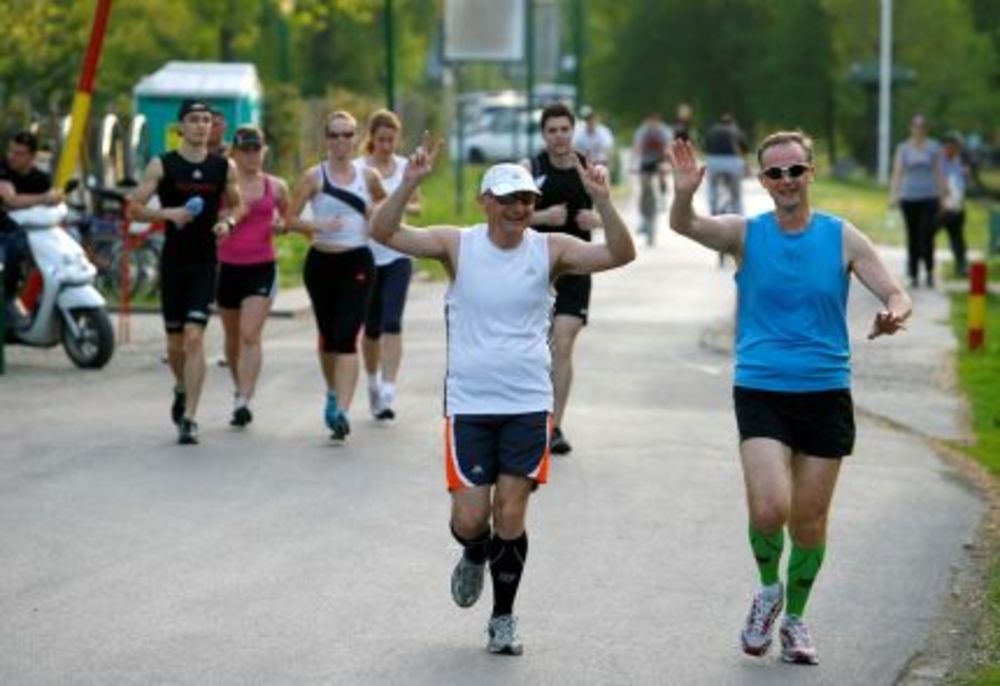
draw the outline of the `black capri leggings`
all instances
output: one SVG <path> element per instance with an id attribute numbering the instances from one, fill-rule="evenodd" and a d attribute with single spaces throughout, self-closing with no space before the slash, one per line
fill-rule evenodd
<path id="1" fill-rule="evenodd" d="M 907 232 L 908 274 L 912 282 L 916 282 L 919 275 L 919 265 L 923 263 L 929 281 L 933 281 L 934 265 L 934 237 L 937 227 L 938 202 L 936 198 L 917 200 L 901 200 L 900 205 L 904 218 Z"/>
<path id="2" fill-rule="evenodd" d="M 310 249 L 305 262 L 303 278 L 309 295 L 320 336 L 320 345 L 323 352 L 330 353 L 352 354 L 356 352 L 358 335 L 364 319 L 371 293 L 375 269 L 372 254 L 367 246 L 338 253 L 328 253 Z"/>

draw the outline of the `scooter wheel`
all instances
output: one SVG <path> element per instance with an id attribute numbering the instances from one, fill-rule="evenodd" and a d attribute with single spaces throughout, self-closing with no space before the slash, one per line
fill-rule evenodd
<path id="1" fill-rule="evenodd" d="M 75 308 L 66 313 L 75 326 L 71 327 L 64 322 L 62 334 L 62 343 L 67 354 L 77 367 L 87 369 L 99 369 L 106 365 L 114 351 L 114 332 L 107 312 L 99 308 Z"/>

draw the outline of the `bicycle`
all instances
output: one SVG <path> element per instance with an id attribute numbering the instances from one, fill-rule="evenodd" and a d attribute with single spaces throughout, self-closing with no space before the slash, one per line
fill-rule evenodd
<path id="1" fill-rule="evenodd" d="M 735 214 L 742 214 L 741 185 L 741 178 L 727 171 L 719 171 L 712 174 L 710 181 L 711 186 L 709 197 L 714 200 L 710 209 L 710 215 Z M 720 267 L 724 265 L 725 253 L 718 252 L 718 262 Z"/>
<path id="2" fill-rule="evenodd" d="M 639 170 L 639 180 L 640 184 L 639 201 L 640 222 L 639 232 L 644 235 L 648 246 L 654 246 L 656 235 L 656 216 L 663 209 L 667 191 L 665 174 L 661 163 L 652 163 L 656 165 L 643 165 Z M 654 178 L 658 181 L 654 185 Z"/>

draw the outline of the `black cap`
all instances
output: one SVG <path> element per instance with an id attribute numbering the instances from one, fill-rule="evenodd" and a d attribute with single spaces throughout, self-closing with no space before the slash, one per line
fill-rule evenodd
<path id="1" fill-rule="evenodd" d="M 178 120 L 182 121 L 186 116 L 188 114 L 194 112 L 206 112 L 211 113 L 212 109 L 208 104 L 203 101 L 195 99 L 187 99 L 182 102 L 178 111 Z"/>
<path id="2" fill-rule="evenodd" d="M 233 138 L 233 146 L 237 148 L 252 147 L 263 147 L 263 139 L 259 132 L 253 129 L 243 128 L 239 128 L 236 132 Z"/>

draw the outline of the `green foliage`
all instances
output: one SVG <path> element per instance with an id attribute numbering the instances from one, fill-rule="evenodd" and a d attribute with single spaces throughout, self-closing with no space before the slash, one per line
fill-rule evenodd
<path id="1" fill-rule="evenodd" d="M 1000 297 L 990 294 L 987 298 L 987 317 L 985 329 L 985 345 L 981 351 L 969 352 L 966 345 L 967 336 L 968 296 L 956 293 L 952 301 L 952 322 L 956 337 L 960 341 L 958 367 L 960 383 L 970 402 L 975 443 L 965 450 L 995 475 L 1000 476 L 1000 396 L 997 392 L 997 381 L 1000 377 Z"/>

